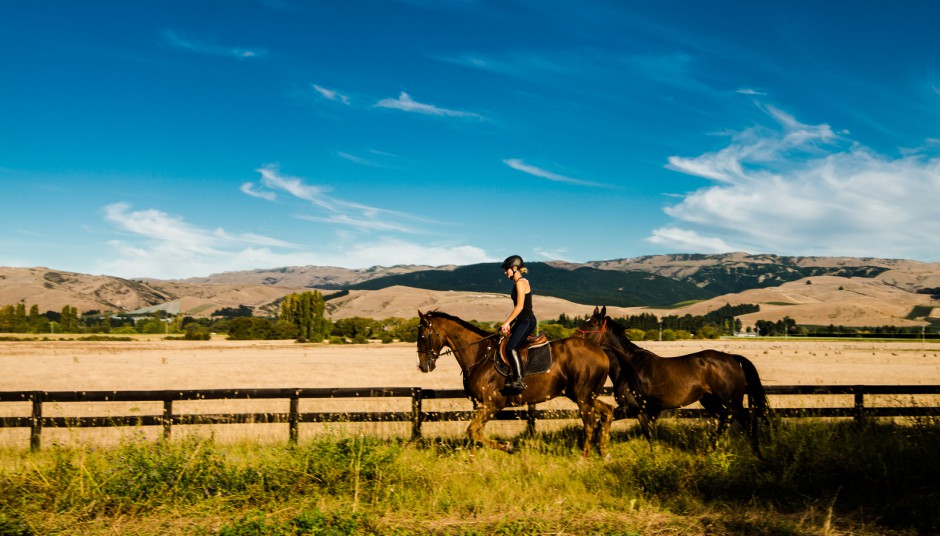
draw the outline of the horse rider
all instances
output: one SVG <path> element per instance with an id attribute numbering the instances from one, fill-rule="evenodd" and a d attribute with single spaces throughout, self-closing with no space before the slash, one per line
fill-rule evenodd
<path id="1" fill-rule="evenodd" d="M 501 327 L 501 331 L 509 337 L 506 347 L 507 355 L 511 370 L 511 375 L 507 382 L 504 392 L 518 394 L 527 388 L 523 378 L 523 371 L 518 348 L 525 344 L 527 337 L 537 328 L 537 320 L 533 312 L 532 303 L 532 293 L 530 283 L 525 277 L 527 269 L 521 256 L 513 255 L 504 260 L 501 266 L 507 278 L 511 279 L 514 283 L 511 295 L 514 307 Z"/>

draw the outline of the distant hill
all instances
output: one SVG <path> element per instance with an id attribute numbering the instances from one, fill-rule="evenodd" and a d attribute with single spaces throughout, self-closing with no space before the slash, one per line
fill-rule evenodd
<path id="1" fill-rule="evenodd" d="M 40 267 L 32 268 L 0 268 L 0 306 L 19 303 L 38 306 L 41 312 L 58 311 L 66 304 L 75 307 L 81 312 L 93 310 L 119 312 L 129 312 L 142 309 L 156 308 L 193 315 L 208 315 L 220 308 L 247 305 L 261 312 L 276 312 L 275 302 L 296 289 L 261 285 L 212 285 L 153 280 L 131 280 L 111 276 L 80 274 Z"/>
<path id="2" fill-rule="evenodd" d="M 546 263 L 529 263 L 527 267 L 538 295 L 555 297 L 581 304 L 606 304 L 620 307 L 643 306 L 666 306 L 683 301 L 713 298 L 715 293 L 692 284 L 645 272 L 631 271 L 604 270 L 583 266 L 572 269 L 558 268 Z M 377 290 L 393 286 L 403 286 L 431 290 L 447 290 L 472 292 L 507 293 L 511 290 L 511 285 L 495 262 L 457 267 L 447 270 L 427 270 L 411 273 L 387 276 L 348 286 L 350 290 Z"/>
<path id="3" fill-rule="evenodd" d="M 729 304 L 757 303 L 762 311 L 742 318 L 745 323 L 759 319 L 774 320 L 788 315 L 799 323 L 849 326 L 918 325 L 940 322 L 940 264 L 896 259 L 825 257 L 787 257 L 732 253 L 719 255 L 662 255 L 584 263 L 554 262 L 530 264 L 530 273 L 539 299 L 535 308 L 543 320 L 560 314 L 579 315 L 597 305 L 618 307 L 618 314 L 702 314 Z M 310 266 L 234 272 L 184 280 L 127 279 L 103 275 L 88 275 L 46 268 L 0 268 L 0 306 L 23 303 L 58 312 L 66 304 L 85 312 L 91 310 L 123 312 L 156 308 L 191 315 L 208 315 L 222 307 L 250 306 L 257 314 L 274 314 L 283 295 L 314 288 L 328 294 L 337 289 L 349 290 L 348 295 L 327 302 L 332 317 L 369 316 L 375 318 L 415 314 L 411 311 L 451 306 L 477 320 L 500 320 L 506 313 L 510 285 L 495 263 L 464 266 L 412 266 L 374 267 L 362 270 Z M 678 308 L 675 303 L 693 302 Z"/>
<path id="4" fill-rule="evenodd" d="M 585 267 L 618 272 L 644 272 L 697 286 L 713 296 L 758 288 L 768 288 L 807 277 L 824 276 L 876 278 L 912 292 L 927 288 L 940 288 L 940 263 L 927 263 L 909 260 L 841 257 L 794 257 L 736 252 L 724 254 L 671 254 L 578 263 L 555 261 L 544 263 L 552 267 L 570 271 Z M 365 269 L 307 266 L 220 273 L 206 277 L 181 280 L 180 283 L 246 285 L 268 285 L 300 288 L 341 289 L 384 278 L 430 271 L 454 272 L 458 266 L 397 265 L 389 267 L 377 266 Z M 500 279 L 501 273 L 497 267 L 495 272 L 480 271 L 479 276 L 486 279 L 467 283 L 487 285 L 486 281 L 494 277 Z M 395 285 L 401 280 L 393 279 L 375 288 Z M 669 300 L 657 298 L 649 303 L 663 303 Z M 439 274 L 429 277 L 434 281 L 440 278 Z"/>
<path id="5" fill-rule="evenodd" d="M 871 278 L 883 277 L 884 281 L 891 281 L 902 289 L 914 292 L 923 288 L 940 286 L 940 263 L 926 263 L 910 260 L 844 257 L 793 257 L 764 254 L 756 255 L 736 252 L 724 254 L 679 254 L 648 256 L 634 258 L 589 262 L 584 265 L 607 270 L 635 270 L 647 272 L 694 284 L 717 295 L 744 291 L 749 289 L 768 288 L 809 277 L 824 276 Z"/>

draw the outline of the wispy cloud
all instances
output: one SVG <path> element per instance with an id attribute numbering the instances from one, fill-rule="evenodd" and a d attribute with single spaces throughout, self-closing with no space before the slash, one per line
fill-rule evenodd
<path id="1" fill-rule="evenodd" d="M 503 162 L 511 168 L 537 177 L 553 181 L 558 182 L 582 186 L 609 188 L 609 185 L 583 180 L 562 175 L 531 165 L 520 159 L 504 159 Z"/>
<path id="2" fill-rule="evenodd" d="M 316 214 L 303 214 L 295 217 L 305 220 L 339 225 L 362 230 L 392 231 L 406 233 L 420 233 L 420 230 L 414 227 L 413 222 L 427 222 L 427 220 L 404 212 L 380 208 L 340 199 L 329 195 L 332 187 L 307 184 L 303 179 L 283 174 L 276 165 L 268 164 L 256 170 L 261 174 L 261 185 L 269 190 L 256 190 L 252 185 L 247 192 L 242 186 L 242 191 L 255 197 L 263 197 L 259 194 L 271 193 L 281 191 L 310 204 L 323 211 Z"/>
<path id="3" fill-rule="evenodd" d="M 132 211 L 129 204 L 121 202 L 108 205 L 104 208 L 105 220 L 124 230 L 153 239 L 178 243 L 181 249 L 200 251 L 227 244 L 237 245 L 243 244 L 284 247 L 296 247 L 295 244 L 251 233 L 237 234 L 228 233 L 222 227 L 209 231 L 187 224 L 182 217 L 170 215 L 158 210 L 152 209 Z"/>
<path id="4" fill-rule="evenodd" d="M 427 104 L 415 101 L 405 92 L 401 92 L 397 99 L 387 98 L 379 101 L 374 105 L 380 108 L 395 109 L 407 112 L 436 116 L 466 118 L 482 120 L 482 116 L 476 113 L 465 111 L 443 108 L 431 104 Z"/>
<path id="5" fill-rule="evenodd" d="M 235 269 L 249 269 L 261 259 L 271 254 L 271 248 L 293 250 L 299 246 L 292 243 L 253 233 L 232 234 L 221 228 L 205 229 L 187 223 L 183 217 L 171 215 L 157 209 L 133 210 L 128 203 L 115 203 L 104 207 L 104 219 L 122 233 L 122 238 L 109 241 L 110 245 L 117 254 L 117 258 L 99 259 L 96 268 L 104 273 L 128 277 L 176 278 Z"/>
<path id="6" fill-rule="evenodd" d="M 371 167 L 386 167 L 381 164 L 368 159 L 351 154 L 346 152 L 339 151 L 335 154 L 341 158 L 360 165 Z"/>
<path id="7" fill-rule="evenodd" d="M 813 126 L 802 124 L 790 115 L 772 106 L 767 106 L 764 110 L 768 115 L 777 120 L 780 130 L 756 127 L 744 131 L 734 136 L 731 145 L 719 151 L 691 158 L 674 156 L 669 158 L 667 167 L 674 170 L 715 180 L 730 183 L 753 180 L 761 175 L 762 171 L 752 168 L 745 168 L 744 164 L 769 165 L 775 163 L 782 165 L 788 162 L 799 161 L 792 159 L 800 153 L 805 155 L 818 151 L 820 146 L 837 142 L 838 138 L 827 124 Z"/>
<path id="8" fill-rule="evenodd" d="M 737 90 L 736 89 L 736 93 L 753 96 L 764 96 L 768 93 L 761 91 L 752 88 L 741 88 Z"/>
<path id="9" fill-rule="evenodd" d="M 254 184 L 250 182 L 246 182 L 239 188 L 242 192 L 248 195 L 270 201 L 274 201 L 277 196 L 273 191 L 263 191 L 257 190 Z"/>
<path id="10" fill-rule="evenodd" d="M 313 84 L 313 88 L 324 98 L 331 101 L 337 101 L 342 103 L 348 106 L 352 104 L 349 97 L 345 95 L 341 94 L 334 90 L 328 89 L 317 84 Z"/>
<path id="11" fill-rule="evenodd" d="M 532 250 L 541 257 L 547 260 L 567 260 L 566 257 L 568 250 L 564 247 L 552 249 L 548 249 L 540 247 L 536 247 Z"/>
<path id="12" fill-rule="evenodd" d="M 675 251 L 690 251 L 706 253 L 722 253 L 741 249 L 728 244 L 720 238 L 703 236 L 695 231 L 676 227 L 666 227 L 653 230 L 652 234 L 647 240 L 651 243 L 658 245 L 665 245 L 672 248 L 679 248 Z"/>
<path id="13" fill-rule="evenodd" d="M 164 32 L 165 41 L 174 47 L 197 53 L 207 55 L 237 58 L 238 59 L 247 59 L 263 57 L 267 55 L 267 50 L 258 48 L 254 49 L 235 47 L 229 47 L 210 43 L 181 36 L 173 31 L 168 30 Z"/>
<path id="14" fill-rule="evenodd" d="M 940 251 L 940 221 L 936 217 L 935 199 L 940 199 L 940 158 L 912 155 L 895 158 L 880 155 L 858 143 L 836 135 L 828 125 L 805 125 L 781 110 L 768 106 L 763 110 L 778 123 L 776 128 L 755 127 L 736 135 L 725 149 L 695 157 L 671 157 L 667 168 L 712 180 L 718 184 L 686 194 L 681 202 L 664 209 L 677 223 L 653 231 L 648 241 L 682 251 L 728 251 L 732 249 L 806 255 L 886 256 L 930 260 Z"/>
<path id="15" fill-rule="evenodd" d="M 295 244 L 251 233 L 233 234 L 220 229 L 204 229 L 186 222 L 184 218 L 153 209 L 133 210 L 128 203 L 115 203 L 104 208 L 104 218 L 122 234 L 122 238 L 108 242 L 116 256 L 97 260 L 95 270 L 99 273 L 127 277 L 149 277 L 167 279 L 203 276 L 219 272 L 308 265 L 365 268 L 378 265 L 409 264 L 441 265 L 446 264 L 470 264 L 494 261 L 480 248 L 465 244 L 422 244 L 389 237 L 374 237 L 370 233 L 364 241 L 352 234 L 332 245 L 322 245 L 315 249 L 305 249 Z"/>

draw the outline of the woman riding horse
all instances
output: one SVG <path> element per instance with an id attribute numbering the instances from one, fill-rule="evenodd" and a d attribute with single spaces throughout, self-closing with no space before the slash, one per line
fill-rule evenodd
<path id="1" fill-rule="evenodd" d="M 598 398 L 602 391 L 608 375 L 608 359 L 603 349 L 591 342 L 580 338 L 571 338 L 550 342 L 552 364 L 547 372 L 529 375 L 528 387 L 521 393 L 510 394 L 505 391 L 506 378 L 497 370 L 497 345 L 492 339 L 497 333 L 488 332 L 456 317 L 437 311 L 425 313 L 419 313 L 418 344 L 418 368 L 426 374 L 435 368 L 437 359 L 445 353 L 452 353 L 459 364 L 466 392 L 478 405 L 467 431 L 470 440 L 509 452 L 513 451 L 511 443 L 501 444 L 486 437 L 483 433 L 484 425 L 505 407 L 540 403 L 562 395 L 577 403 L 584 430 L 583 457 L 589 456 L 592 442 L 596 437 L 597 447 L 602 457 L 606 457 L 613 407 Z M 445 346 L 450 349 L 442 353 Z"/>

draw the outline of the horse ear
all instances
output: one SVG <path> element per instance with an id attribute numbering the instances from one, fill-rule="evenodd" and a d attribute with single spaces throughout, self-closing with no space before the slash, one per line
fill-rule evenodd
<path id="1" fill-rule="evenodd" d="M 606 306 L 603 306 L 603 307 L 601 310 L 600 316 L 605 317 L 607 316 L 606 311 Z"/>
<path id="2" fill-rule="evenodd" d="M 598 307 L 596 305 L 593 314 L 593 316 L 597 316 L 599 311 Z"/>

